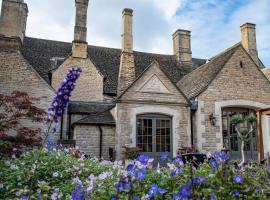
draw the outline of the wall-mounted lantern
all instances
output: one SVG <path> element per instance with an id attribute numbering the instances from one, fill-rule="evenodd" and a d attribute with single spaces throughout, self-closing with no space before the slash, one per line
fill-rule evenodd
<path id="1" fill-rule="evenodd" d="M 215 126 L 216 124 L 217 119 L 216 118 L 212 112 L 209 116 L 209 119 L 212 125 Z"/>

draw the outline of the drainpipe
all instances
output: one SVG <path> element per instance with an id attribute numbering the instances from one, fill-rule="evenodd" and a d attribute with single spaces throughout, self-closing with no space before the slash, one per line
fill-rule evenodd
<path id="1" fill-rule="evenodd" d="M 193 116 L 197 110 L 198 108 L 198 101 L 194 100 L 191 100 L 190 115 L 191 132 L 191 146 L 193 147 L 194 143 L 194 139 L 193 124 Z"/>
<path id="2" fill-rule="evenodd" d="M 193 126 L 193 117 L 192 117 L 194 113 L 194 111 L 190 110 L 190 118 L 191 132 L 191 147 L 193 148 L 194 143 L 194 139 Z"/>
<path id="3" fill-rule="evenodd" d="M 100 146 L 99 144 L 100 148 L 99 154 L 100 160 L 102 157 L 102 151 L 103 141 L 102 143 L 103 137 L 103 131 L 100 125 L 97 127 L 99 128 L 100 136 Z"/>

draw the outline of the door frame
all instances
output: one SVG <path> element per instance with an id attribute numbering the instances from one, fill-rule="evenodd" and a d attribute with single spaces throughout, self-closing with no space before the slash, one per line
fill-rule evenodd
<path id="1" fill-rule="evenodd" d="M 241 159 L 241 141 L 236 132 L 237 139 L 238 151 L 231 151 L 231 137 L 232 133 L 231 132 L 230 121 L 228 112 L 235 112 L 239 114 L 241 112 L 248 112 L 249 115 L 252 111 L 256 117 L 256 112 L 255 110 L 251 108 L 239 107 L 224 107 L 226 108 L 222 108 L 221 112 L 222 126 L 221 125 L 222 133 L 222 139 L 223 143 L 222 145 L 224 146 L 223 126 L 223 112 L 226 111 L 227 130 L 228 144 L 228 145 L 232 159 L 236 158 L 237 159 Z M 244 151 L 246 152 L 249 159 L 257 160 L 258 158 L 258 146 L 257 146 L 257 150 L 254 151 L 253 146 L 254 141 L 252 140 L 249 142 L 250 150 L 248 151 Z M 256 124 L 255 131 L 254 129 L 256 135 L 255 136 L 255 144 L 257 145 L 258 137 L 257 126 Z M 253 132 L 251 136 L 253 138 Z"/>

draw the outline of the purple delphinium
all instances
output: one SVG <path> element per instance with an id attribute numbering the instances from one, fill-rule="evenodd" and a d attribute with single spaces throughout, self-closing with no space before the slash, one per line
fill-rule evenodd
<path id="1" fill-rule="evenodd" d="M 234 182 L 239 184 L 243 184 L 244 179 L 243 178 L 241 175 L 235 175 L 233 178 Z"/>
<path id="2" fill-rule="evenodd" d="M 85 193 L 86 192 L 82 191 L 82 186 L 80 183 L 71 194 L 71 199 L 74 200 L 84 200 L 85 198 Z"/>
<path id="3" fill-rule="evenodd" d="M 135 171 L 135 178 L 139 180 L 143 180 L 144 179 L 146 175 L 146 171 L 143 169 L 139 169 Z"/>
<path id="4" fill-rule="evenodd" d="M 148 196 L 151 198 L 159 194 L 163 194 L 167 192 L 165 189 L 159 188 L 156 184 L 152 184 L 148 192 Z"/>
<path id="5" fill-rule="evenodd" d="M 76 68 L 75 67 L 71 67 L 68 71 L 68 72 L 65 79 L 62 81 L 61 85 L 57 91 L 55 96 L 49 108 L 48 109 L 47 116 L 47 120 L 49 121 L 53 121 L 54 123 L 58 123 L 60 118 L 61 118 L 64 113 L 65 109 L 66 108 L 69 101 L 69 99 L 71 96 L 71 92 L 74 90 L 76 82 L 80 75 L 82 71 L 80 67 Z"/>

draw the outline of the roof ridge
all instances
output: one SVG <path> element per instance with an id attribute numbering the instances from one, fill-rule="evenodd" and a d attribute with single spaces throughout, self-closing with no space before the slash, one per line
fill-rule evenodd
<path id="1" fill-rule="evenodd" d="M 210 58 L 209 60 L 210 62 L 213 58 L 214 59 L 219 56 L 235 48 L 240 45 L 241 45 L 241 42 L 239 42 L 233 45 L 228 48 L 227 48 L 216 55 Z"/>
<path id="2" fill-rule="evenodd" d="M 182 77 L 183 78 L 179 80 L 178 82 L 179 82 L 185 77 L 190 75 L 194 73 L 199 70 L 205 66 L 209 65 L 210 64 L 215 60 L 229 51 L 237 47 L 239 46 L 237 45 L 241 45 L 241 43 L 237 43 L 221 52 L 215 56 L 210 59 L 209 58 L 209 62 L 207 62 L 204 64 L 198 67 L 189 73 Z"/>

